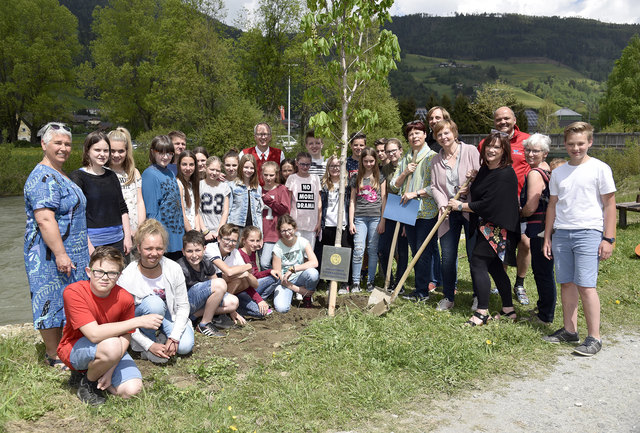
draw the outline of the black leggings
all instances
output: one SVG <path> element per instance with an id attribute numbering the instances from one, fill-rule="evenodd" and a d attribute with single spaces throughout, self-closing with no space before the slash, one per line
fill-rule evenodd
<path id="1" fill-rule="evenodd" d="M 477 233 L 477 239 L 470 263 L 470 267 L 473 281 L 477 286 L 478 308 L 483 310 L 488 309 L 491 284 L 489 274 L 493 278 L 500 295 L 502 302 L 502 307 L 512 307 L 513 303 L 511 295 L 511 284 L 503 263 L 493 249 L 486 239 L 481 233 Z"/>

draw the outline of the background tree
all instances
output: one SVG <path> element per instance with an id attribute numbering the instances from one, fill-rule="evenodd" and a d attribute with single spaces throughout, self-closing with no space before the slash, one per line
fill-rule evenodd
<path id="1" fill-rule="evenodd" d="M 302 43 L 301 38 L 295 38 L 294 34 L 299 30 L 301 7 L 299 0 L 260 0 L 255 19 L 246 21 L 250 28 L 241 36 L 237 44 L 237 54 L 242 73 L 244 88 L 265 112 L 272 114 L 276 114 L 280 105 L 287 106 L 287 82 L 289 73 L 300 74 L 288 64 L 299 63 L 296 58 L 288 58 L 287 52 L 294 43 Z"/>
<path id="2" fill-rule="evenodd" d="M 310 125 L 318 130 L 321 135 L 332 136 L 339 139 L 341 146 L 340 158 L 341 162 L 340 193 L 336 239 L 336 245 L 340 246 L 346 175 L 346 160 L 349 137 L 349 125 L 352 121 L 356 126 L 355 130 L 367 130 L 377 123 L 379 119 L 377 112 L 368 108 L 355 108 L 352 104 L 362 95 L 364 84 L 376 81 L 383 81 L 391 70 L 396 68 L 395 61 L 400 59 L 397 38 L 389 30 L 379 30 L 385 22 L 390 20 L 389 9 L 393 4 L 393 0 L 336 0 L 329 2 L 322 0 L 308 0 L 307 5 L 310 11 L 303 19 L 303 27 L 310 38 L 302 45 L 309 56 L 321 55 L 326 62 L 326 67 L 332 82 L 340 91 L 338 108 L 328 112 L 322 111 L 311 118 Z M 334 315 L 336 289 L 336 282 L 331 282 L 329 314 Z M 310 89 L 307 96 L 323 99 L 320 89 Z"/>
<path id="3" fill-rule="evenodd" d="M 473 134 L 478 133 L 479 130 L 477 118 L 471 109 L 468 98 L 461 93 L 459 93 L 454 101 L 453 110 L 450 114 L 456 123 L 458 127 L 459 134 Z"/>
<path id="4" fill-rule="evenodd" d="M 558 117 L 553 114 L 557 111 L 555 105 L 551 99 L 547 98 L 543 104 L 540 108 L 538 112 L 537 131 L 544 134 L 548 134 L 552 132 L 559 128 L 559 124 Z"/>
<path id="5" fill-rule="evenodd" d="M 498 107 L 505 106 L 509 107 L 515 112 L 519 129 L 526 132 L 528 129 L 528 123 L 525 115 L 523 106 L 519 104 L 513 90 L 507 85 L 500 81 L 492 83 L 484 83 L 476 93 L 475 98 L 471 106 L 471 110 L 477 122 L 477 128 L 476 133 L 489 133 L 494 124 L 494 118 L 493 114 Z"/>
<path id="6" fill-rule="evenodd" d="M 37 141 L 36 132 L 43 123 L 53 119 L 64 120 L 69 116 L 71 104 L 69 98 L 75 91 L 73 59 L 81 51 L 77 38 L 77 19 L 67 8 L 60 6 L 56 0 L 4 0 L 0 12 L 0 129 L 6 129 L 8 141 L 16 141 L 21 120 L 30 128 L 32 141 Z"/>
<path id="7" fill-rule="evenodd" d="M 637 34 L 632 36 L 628 44 L 624 49 L 620 58 L 616 60 L 615 65 L 606 83 L 606 91 L 600 105 L 600 122 L 602 126 L 618 122 L 637 131 L 640 126 L 640 38 Z"/>

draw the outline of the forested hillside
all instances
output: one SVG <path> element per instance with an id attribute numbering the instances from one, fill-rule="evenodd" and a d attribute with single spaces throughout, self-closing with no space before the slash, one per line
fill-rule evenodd
<path id="1" fill-rule="evenodd" d="M 403 52 L 447 59 L 505 59 L 515 57 L 545 57 L 571 67 L 589 78 L 603 82 L 611 71 L 613 64 L 633 34 L 640 33 L 640 25 L 610 24 L 588 19 L 549 17 L 538 17 L 510 14 L 457 15 L 453 17 L 439 17 L 422 14 L 393 17 L 393 22 L 387 24 L 387 28 L 396 34 Z"/>

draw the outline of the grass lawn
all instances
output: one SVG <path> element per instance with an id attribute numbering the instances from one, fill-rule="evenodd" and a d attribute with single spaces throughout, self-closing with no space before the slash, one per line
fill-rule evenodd
<path id="1" fill-rule="evenodd" d="M 120 431 L 307 432 L 347 430 L 377 418 L 381 408 L 401 414 L 408 403 L 420 401 L 429 408 L 429 400 L 479 386 L 482 382 L 495 377 L 539 370 L 561 356 L 569 356 L 570 347 L 545 344 L 539 337 L 561 327 L 561 312 L 558 304 L 554 325 L 545 328 L 528 322 L 492 321 L 487 327 L 470 328 L 461 326 L 470 316 L 471 287 L 468 268 L 461 249 L 458 293 L 455 307 L 449 312 L 437 313 L 434 306 L 443 296 L 437 292 L 425 305 L 398 300 L 384 317 L 375 317 L 365 312 L 366 294 L 340 296 L 336 318 L 327 318 L 325 294 L 316 294 L 314 310 L 293 307 L 289 314 L 272 316 L 231 332 L 225 339 L 214 339 L 197 335 L 194 354 L 161 367 L 139 360 L 146 387 L 140 396 L 127 401 L 111 397 L 103 407 L 91 408 L 81 404 L 67 384 L 68 374 L 46 367 L 42 360 L 44 347 L 32 330 L 0 329 L 0 431 L 17 432 L 50 430 L 71 432 Z M 602 333 L 606 336 L 625 330 L 640 329 L 640 266 L 633 249 L 640 241 L 640 216 L 631 214 L 628 228 L 618 230 L 616 248 L 612 257 L 601 264 L 598 286 L 602 305 Z M 618 197 L 635 197 L 638 187 L 637 178 L 620 183 Z M 533 278 L 530 274 L 525 282 L 533 306 L 537 298 Z M 495 314 L 500 308 L 498 296 L 491 296 L 490 311 Z M 528 317 L 527 308 L 515 306 L 520 319 Z M 580 313 L 579 332 L 585 336 L 586 326 Z"/>

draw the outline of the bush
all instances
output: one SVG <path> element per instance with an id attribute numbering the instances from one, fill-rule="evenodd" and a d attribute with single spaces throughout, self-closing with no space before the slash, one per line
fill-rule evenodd
<path id="1" fill-rule="evenodd" d="M 625 147 L 623 151 L 617 149 L 611 148 L 595 151 L 593 156 L 605 162 L 611 167 L 616 184 L 620 184 L 624 179 L 632 175 L 636 175 L 640 166 L 640 143 L 636 140 L 628 139 Z"/>

